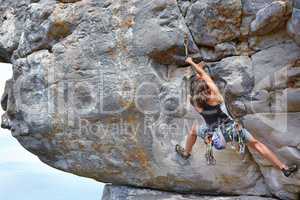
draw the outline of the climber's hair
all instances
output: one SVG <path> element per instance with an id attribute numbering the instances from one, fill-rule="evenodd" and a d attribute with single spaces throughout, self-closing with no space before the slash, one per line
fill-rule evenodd
<path id="1" fill-rule="evenodd" d="M 200 79 L 195 75 L 193 75 L 190 79 L 190 93 L 191 99 L 190 97 L 190 102 L 194 107 L 203 108 L 204 106 L 207 102 L 211 94 L 211 90 L 205 80 Z"/>

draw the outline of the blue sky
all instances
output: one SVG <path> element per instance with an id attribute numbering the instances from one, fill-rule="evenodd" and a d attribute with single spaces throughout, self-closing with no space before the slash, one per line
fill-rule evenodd
<path id="1" fill-rule="evenodd" d="M 26 150 L 19 144 L 15 138 L 13 138 L 8 130 L 0 129 L 0 200 L 4 199 L 11 200 L 70 200 L 68 199 L 77 200 L 100 200 L 102 195 L 103 184 L 90 179 L 81 177 L 68 173 L 63 172 L 50 167 L 43 163 L 35 156 Z M 10 78 L 12 74 L 11 70 L 11 66 L 0 63 L 1 72 L 0 75 L 0 95 L 2 95 L 6 79 Z M 3 112 L 0 108 L 0 113 L 2 116 Z"/>

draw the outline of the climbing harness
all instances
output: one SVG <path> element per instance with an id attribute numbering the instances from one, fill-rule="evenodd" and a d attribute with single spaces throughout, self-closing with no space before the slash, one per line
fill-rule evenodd
<path id="1" fill-rule="evenodd" d="M 226 144 L 230 145 L 232 149 L 237 150 L 242 157 L 244 157 L 245 149 L 245 139 L 243 131 L 243 129 L 239 130 L 236 126 L 237 126 L 236 122 L 232 122 L 225 123 L 227 122 L 220 122 L 217 127 L 213 128 L 209 128 L 207 127 L 204 131 L 203 136 L 204 134 L 204 142 L 206 145 L 206 150 L 205 157 L 208 165 L 214 165 L 216 164 L 216 160 L 214 156 L 213 150 L 212 146 L 213 147 L 218 150 L 221 150 L 226 148 Z"/>
<path id="2" fill-rule="evenodd" d="M 209 132 L 211 138 L 206 143 L 206 150 L 205 157 L 208 165 L 214 165 L 216 164 L 216 160 L 213 153 L 213 147 L 216 147 L 217 145 L 222 143 L 221 141 L 217 141 L 222 139 L 221 134 L 228 140 L 232 149 L 238 150 L 238 151 L 244 158 L 245 148 L 245 140 L 243 132 L 243 124 L 241 120 L 242 119 L 238 119 L 234 118 L 230 111 L 226 103 L 225 106 L 228 114 L 233 120 L 234 122 L 227 123 L 225 122 L 221 122 L 213 131 L 208 129 L 207 129 L 206 133 Z M 184 37 L 185 57 L 186 58 L 188 58 L 189 54 L 188 48 L 189 46 L 189 37 L 187 33 L 186 33 Z M 212 73 L 208 65 L 204 65 L 203 69 L 204 69 L 211 77 Z M 191 77 L 190 76 L 190 80 L 194 79 L 197 73 L 193 65 L 192 68 L 193 73 Z M 226 88 L 227 82 L 223 79 L 220 80 L 225 83 L 224 84 L 225 89 Z M 222 149 L 226 147 L 221 147 L 218 149 Z M 225 144 L 226 146 L 226 141 Z"/>

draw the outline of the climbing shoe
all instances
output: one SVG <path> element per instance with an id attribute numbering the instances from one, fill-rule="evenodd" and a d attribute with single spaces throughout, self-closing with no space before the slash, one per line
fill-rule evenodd
<path id="1" fill-rule="evenodd" d="M 293 173 L 297 171 L 298 169 L 297 165 L 292 165 L 287 168 L 289 169 L 281 169 L 281 170 L 286 177 L 288 177 Z"/>
<path id="2" fill-rule="evenodd" d="M 176 144 L 175 149 L 175 150 L 183 159 L 187 160 L 191 155 L 190 153 L 185 153 L 185 151 L 183 147 L 182 147 L 178 144 Z"/>

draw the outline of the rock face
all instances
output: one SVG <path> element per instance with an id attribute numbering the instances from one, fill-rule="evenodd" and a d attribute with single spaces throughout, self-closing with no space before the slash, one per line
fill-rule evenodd
<path id="1" fill-rule="evenodd" d="M 254 21 L 251 22 L 251 24 L 250 28 L 252 33 L 257 34 L 263 35 L 268 33 L 275 29 L 281 24 L 282 24 L 284 18 L 290 14 L 290 9 L 288 9 L 288 3 L 283 1 L 277 1 L 273 2 L 261 9 L 256 13 L 256 17 Z"/>
<path id="2" fill-rule="evenodd" d="M 193 58 L 206 60 L 213 76 L 224 95 L 232 114 L 243 118 L 246 126 L 254 135 L 273 149 L 285 163 L 299 163 L 300 145 L 298 130 L 299 125 L 300 49 L 297 36 L 299 18 L 297 14 L 299 1 L 256 1 L 252 0 L 208 1 L 161 0 L 95 1 L 91 0 L 69 1 L 40 1 L 1 4 L 1 18 L 6 20 L 0 21 L 0 59 L 13 63 L 13 77 L 8 80 L 0 104 L 6 112 L 2 117 L 2 127 L 10 129 L 21 144 L 50 166 L 79 175 L 118 185 L 128 185 L 177 192 L 193 192 L 202 194 L 272 196 L 284 199 L 298 199 L 300 191 L 299 173 L 288 179 L 253 151 L 248 151 L 243 159 L 231 148 L 216 153 L 217 166 L 207 166 L 204 159 L 205 148 L 201 140 L 197 141 L 191 158 L 186 161 L 177 156 L 173 149 L 176 143 L 184 144 L 187 134 L 193 123 L 202 124 L 202 120 L 189 103 L 188 96 L 189 92 L 187 77 L 193 72 L 184 62 L 185 51 L 184 40 L 188 40 L 188 49 Z M 129 194 L 132 189 L 116 188 L 116 197 Z M 144 192 L 132 192 L 139 198 Z M 110 195 L 113 189 L 107 189 L 106 196 Z M 165 195 L 154 191 L 154 195 Z"/>
<path id="3" fill-rule="evenodd" d="M 0 61 L 9 62 L 11 55 L 13 52 L 18 46 L 22 31 L 24 30 L 24 26 L 23 25 L 26 19 L 26 9 L 30 1 L 28 0 L 13 1 L 1 0 L 0 3 Z"/>
<path id="4" fill-rule="evenodd" d="M 186 21 L 197 44 L 201 45 L 205 45 L 213 47 L 217 44 L 228 41 L 230 41 L 238 37 L 240 33 L 239 29 L 241 21 L 242 5 L 240 0 L 230 0 L 226 1 L 212 0 L 206 0 L 202 1 L 198 0 L 193 2 L 188 9 L 186 16 Z"/>
<path id="5" fill-rule="evenodd" d="M 291 19 L 289 20 L 288 25 L 288 32 L 289 32 L 291 37 L 293 37 L 296 43 L 300 44 L 300 19 L 299 21 L 300 15 L 300 5 L 299 0 L 295 0 L 294 2 L 294 6 Z"/>
<path id="6" fill-rule="evenodd" d="M 141 200 L 139 199 L 148 200 L 154 200 L 158 199 L 163 200 L 171 200 L 169 199 L 176 200 L 276 200 L 272 198 L 268 198 L 253 196 L 235 196 L 219 197 L 205 196 L 201 196 L 182 194 L 163 192 L 153 190 L 145 189 L 140 189 L 123 186 L 106 185 L 104 191 L 103 195 L 102 200 Z"/>

